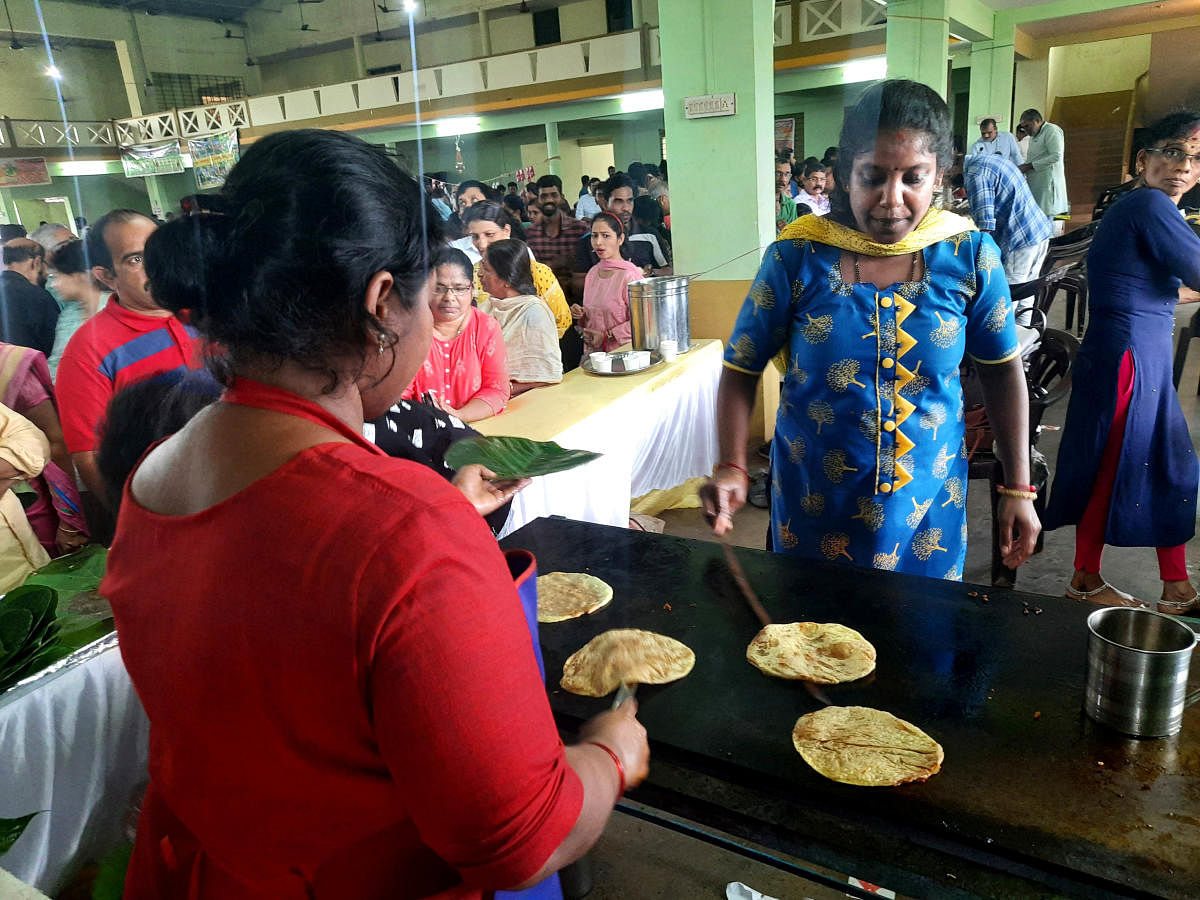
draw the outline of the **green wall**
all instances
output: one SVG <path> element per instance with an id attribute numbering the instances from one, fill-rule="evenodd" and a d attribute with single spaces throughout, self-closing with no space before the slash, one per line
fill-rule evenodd
<path id="1" fill-rule="evenodd" d="M 145 189 L 120 174 L 107 174 L 72 177 L 52 177 L 52 183 L 48 185 L 12 188 L 7 191 L 15 200 L 53 196 L 68 196 L 75 215 L 83 215 L 91 222 L 113 208 L 130 208 L 149 213 L 150 203 Z"/>

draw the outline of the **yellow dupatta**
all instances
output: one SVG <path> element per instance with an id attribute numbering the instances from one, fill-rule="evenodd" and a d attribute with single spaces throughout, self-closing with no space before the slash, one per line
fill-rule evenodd
<path id="1" fill-rule="evenodd" d="M 779 235 L 778 240 L 808 240 L 866 256 L 883 257 L 904 255 L 918 251 L 965 232 L 978 230 L 972 220 L 944 210 L 931 207 L 914 230 L 895 244 L 882 244 L 872 241 L 860 232 L 834 221 L 828 216 L 806 215 L 787 225 Z M 772 360 L 781 375 L 787 374 L 789 348 L 785 346 Z"/>
<path id="2" fill-rule="evenodd" d="M 867 256 L 882 257 L 905 255 L 925 248 L 964 232 L 978 230 L 970 219 L 947 211 L 931 207 L 913 231 L 896 243 L 882 244 L 874 242 L 858 231 L 835 222 L 828 216 L 807 215 L 786 226 L 780 234 L 777 240 L 808 240 Z"/>

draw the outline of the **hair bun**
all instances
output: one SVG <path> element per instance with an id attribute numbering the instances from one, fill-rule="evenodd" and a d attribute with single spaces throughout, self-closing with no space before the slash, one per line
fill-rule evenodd
<path id="1" fill-rule="evenodd" d="M 216 211 L 208 211 L 174 220 L 163 225 L 153 232 L 146 243 L 145 268 L 155 302 L 177 315 L 186 311 L 190 321 L 198 325 L 214 311 L 214 306 L 239 295 L 238 276 L 239 268 L 230 257 L 229 250 L 233 221 L 230 216 Z"/>

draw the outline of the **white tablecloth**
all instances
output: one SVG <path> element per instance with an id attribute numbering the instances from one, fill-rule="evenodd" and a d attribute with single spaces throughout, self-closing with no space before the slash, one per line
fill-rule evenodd
<path id="1" fill-rule="evenodd" d="M 537 478 L 515 497 L 502 537 L 538 517 L 556 515 L 578 520 L 627 527 L 631 498 L 655 490 L 672 488 L 694 477 L 708 475 L 717 461 L 716 395 L 721 369 L 722 347 L 719 341 L 703 341 L 674 362 L 637 375 L 601 377 L 574 370 L 557 386 L 537 389 L 516 398 L 502 415 L 472 424 L 485 435 L 512 435 L 557 442 L 564 447 L 604 453 L 601 458 L 573 470 Z"/>
<path id="2" fill-rule="evenodd" d="M 0 695 L 0 817 L 13 818 L 43 810 L 0 862 L 12 875 L 54 896 L 84 860 L 101 857 L 121 841 L 130 797 L 146 779 L 149 724 L 122 663 L 113 634 L 75 656 L 59 670 Z"/>

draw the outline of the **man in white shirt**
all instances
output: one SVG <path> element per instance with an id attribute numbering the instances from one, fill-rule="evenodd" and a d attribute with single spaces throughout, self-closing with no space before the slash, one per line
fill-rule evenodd
<path id="1" fill-rule="evenodd" d="M 581 195 L 577 202 L 575 209 L 575 218 L 582 220 L 590 220 L 602 211 L 601 207 L 595 198 L 594 194 L 600 183 L 599 179 L 592 178 L 589 183 L 587 192 Z"/>
<path id="2" fill-rule="evenodd" d="M 1014 135 L 1008 132 L 999 132 L 996 120 L 992 118 L 985 118 L 979 123 L 981 138 L 972 145 L 968 155 L 998 155 L 1008 159 L 1019 168 L 1025 161 L 1018 147 Z"/>
<path id="3" fill-rule="evenodd" d="M 1030 188 L 1040 208 L 1052 219 L 1069 212 L 1064 160 L 1064 136 L 1061 128 L 1045 121 L 1036 109 L 1029 109 L 1022 113 L 1020 121 L 1030 139 L 1027 160 L 1019 169 L 1027 176 Z M 1056 225 L 1056 234 L 1060 227 Z"/>

